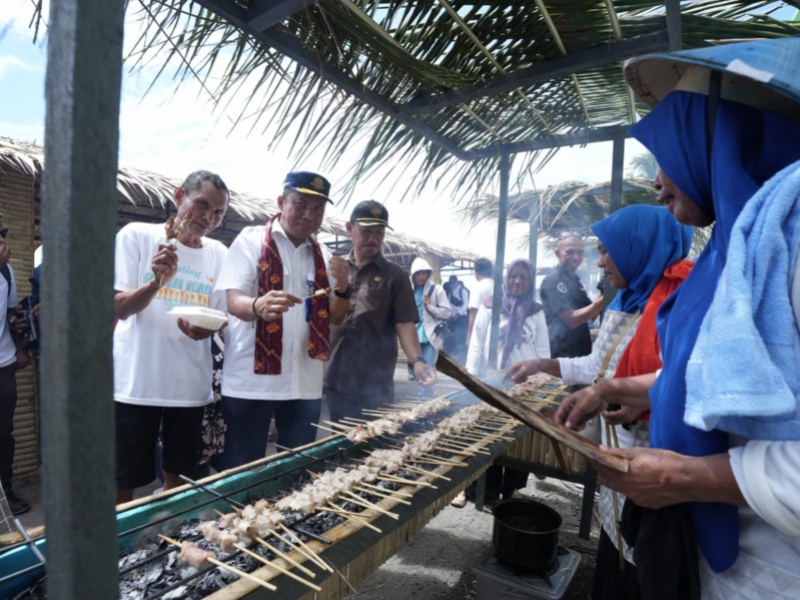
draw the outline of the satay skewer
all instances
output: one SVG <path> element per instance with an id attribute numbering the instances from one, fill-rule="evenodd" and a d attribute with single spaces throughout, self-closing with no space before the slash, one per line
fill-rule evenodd
<path id="1" fill-rule="evenodd" d="M 362 409 L 362 414 L 369 415 L 379 416 L 381 417 L 389 415 L 399 414 L 399 411 L 380 410 L 376 409 Z"/>
<path id="2" fill-rule="evenodd" d="M 310 425 L 337 435 L 344 435 L 344 431 L 338 431 L 322 425 L 315 423 L 311 422 Z"/>
<path id="3" fill-rule="evenodd" d="M 302 565 L 291 557 L 274 546 L 261 537 L 255 536 L 255 541 L 268 549 L 280 557 L 288 562 L 288 563 L 302 571 L 312 578 L 316 576 L 314 572 Z M 279 538 L 284 542 L 283 538 Z M 295 548 L 290 543 L 289 545 Z"/>
<path id="4" fill-rule="evenodd" d="M 345 501 L 354 503 L 365 507 L 373 509 L 390 517 L 396 520 L 399 520 L 399 515 L 385 509 L 370 501 L 351 492 L 345 491 L 340 494 L 340 497 L 347 495 L 347 498 L 343 498 Z"/>
<path id="5" fill-rule="evenodd" d="M 330 572 L 334 572 L 333 568 L 324 561 L 306 544 L 290 529 L 281 523 L 279 526 L 286 531 L 288 535 L 310 553 L 309 559 L 310 558 L 322 568 Z"/>
<path id="6" fill-rule="evenodd" d="M 340 515 L 353 522 L 361 526 L 363 526 L 382 534 L 382 530 L 370 523 L 358 514 L 346 511 L 329 503 L 328 505 L 322 506 L 317 509 L 321 512 L 328 512 Z"/>
<path id="7" fill-rule="evenodd" d="M 394 476 L 387 474 L 377 476 L 379 480 L 383 480 L 415 486 L 429 487 L 433 489 L 438 489 L 437 486 L 427 482 L 416 480 L 411 480 Z"/>
<path id="8" fill-rule="evenodd" d="M 324 564 L 319 564 L 321 562 L 315 553 L 310 548 L 304 547 L 295 542 L 290 538 L 282 536 L 276 529 L 270 529 L 267 535 L 274 537 L 291 547 L 294 550 L 313 563 L 324 568 Z"/>
<path id="9" fill-rule="evenodd" d="M 237 543 L 234 547 L 264 564 L 314 590 L 314 591 L 321 592 L 322 588 L 315 584 L 295 574 L 288 570 L 283 568 L 241 545 Z"/>
<path id="10" fill-rule="evenodd" d="M 434 461 L 444 465 L 455 466 L 460 466 L 464 467 L 467 466 L 467 463 L 453 459 L 445 459 L 434 455 L 429 453 L 422 453 L 418 455 L 430 461 Z M 448 449 L 434 447 L 434 448 L 447 453 L 456 454 L 456 452 Z"/>
<path id="11" fill-rule="evenodd" d="M 402 490 L 388 490 L 384 488 L 362 481 L 360 485 L 376 489 L 380 491 L 390 491 L 393 496 L 399 496 L 409 498 L 413 498 L 413 494 L 409 494 L 401 491 Z"/>
<path id="12" fill-rule="evenodd" d="M 411 466 L 407 465 L 403 467 L 409 471 L 423 475 L 427 475 L 448 481 L 451 481 L 451 478 L 445 476 L 434 472 Z"/>
<path id="13" fill-rule="evenodd" d="M 451 454 L 463 457 L 471 458 L 475 456 L 475 451 L 468 451 L 463 448 L 456 446 L 451 445 L 444 440 L 439 439 L 434 449 Z"/>
<path id="14" fill-rule="evenodd" d="M 240 570 L 221 561 L 211 556 L 207 555 L 204 559 L 208 562 L 233 573 L 240 577 L 251 580 L 272 591 L 277 591 L 277 587 L 255 576 Z M 181 542 L 160 534 L 158 534 L 160 538 L 180 548 L 182 548 Z"/>
<path id="15" fill-rule="evenodd" d="M 340 430 L 344 433 L 350 431 L 351 427 L 349 427 L 340 423 L 324 420 L 323 422 L 332 427 L 338 430 Z"/>
<path id="16" fill-rule="evenodd" d="M 401 499 L 396 497 L 390 493 L 386 493 L 385 491 L 379 491 L 372 489 L 367 488 L 356 485 L 352 489 L 358 490 L 368 494 L 380 497 L 391 499 L 399 503 L 407 505 L 412 505 L 412 503 L 406 500 Z"/>
<path id="17" fill-rule="evenodd" d="M 321 288 L 317 290 L 312 294 L 305 297 L 307 299 L 323 296 L 329 295 L 332 291 L 332 287 L 328 287 L 324 288 Z"/>

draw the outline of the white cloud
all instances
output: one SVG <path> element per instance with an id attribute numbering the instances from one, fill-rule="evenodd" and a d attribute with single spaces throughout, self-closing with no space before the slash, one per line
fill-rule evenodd
<path id="1" fill-rule="evenodd" d="M 25 60 L 17 56 L 9 54 L 0 54 L 0 80 L 10 71 L 14 69 L 17 69 L 33 73 L 36 72 L 42 72 L 39 66 L 31 62 Z"/>

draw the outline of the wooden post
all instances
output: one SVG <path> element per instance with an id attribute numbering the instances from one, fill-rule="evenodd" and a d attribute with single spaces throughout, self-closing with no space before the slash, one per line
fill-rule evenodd
<path id="1" fill-rule="evenodd" d="M 116 185 L 123 28 L 123 0 L 59 0 L 50 4 L 46 85 L 46 167 L 42 222 L 43 242 L 42 311 L 42 386 L 44 497 L 46 510 L 48 595 L 52 599 L 116 598 L 118 591 L 112 349 L 113 317 L 113 260 L 116 223 Z"/>
<path id="2" fill-rule="evenodd" d="M 611 182 L 610 199 L 609 214 L 614 212 L 622 207 L 622 199 L 624 171 L 624 146 L 625 142 L 624 138 L 616 138 L 613 142 L 612 175 Z"/>
<path id="3" fill-rule="evenodd" d="M 505 252 L 508 206 L 509 170 L 509 154 L 505 153 L 501 155 L 500 172 L 500 191 L 498 215 L 498 229 L 494 271 L 494 281 L 493 304 L 496 308 L 492 311 L 489 359 L 489 364 L 492 368 L 497 357 L 498 345 L 500 312 L 499 308 L 501 304 L 503 271 L 505 259 Z"/>

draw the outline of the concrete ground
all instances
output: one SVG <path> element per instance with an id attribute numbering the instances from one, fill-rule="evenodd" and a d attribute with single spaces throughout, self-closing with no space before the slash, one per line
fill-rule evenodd
<path id="1" fill-rule="evenodd" d="M 448 507 L 428 523 L 426 527 L 399 552 L 365 580 L 350 597 L 364 600 L 485 600 L 476 596 L 476 580 L 471 569 L 480 563 L 491 551 L 493 518 L 488 510 L 478 512 L 470 502 L 464 509 Z M 591 596 L 591 584 L 594 567 L 594 558 L 599 528 L 594 524 L 590 541 L 581 540 L 577 535 L 582 491 L 582 486 L 553 479 L 540 480 L 531 475 L 522 495 L 549 504 L 560 513 L 564 521 L 560 534 L 560 543 L 567 548 L 581 553 L 582 560 L 574 579 L 572 595 L 567 597 L 576 600 L 589 600 Z M 25 527 L 29 528 L 44 524 L 43 491 L 41 477 L 37 475 L 18 480 L 15 484 L 15 492 L 32 504 L 32 511 L 18 517 Z M 397 397 L 416 396 L 417 384 L 408 381 L 405 369 L 398 367 L 395 377 Z M 446 380 L 437 385 L 436 393 L 446 393 L 456 389 L 457 384 Z M 151 493 L 159 484 L 154 483 L 148 487 L 137 491 L 137 498 Z M 323 408 L 323 419 L 327 419 L 327 411 Z M 328 435 L 321 431 L 320 438 Z"/>

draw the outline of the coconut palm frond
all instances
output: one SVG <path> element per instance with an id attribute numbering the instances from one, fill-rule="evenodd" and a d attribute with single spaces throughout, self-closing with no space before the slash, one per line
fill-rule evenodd
<path id="1" fill-rule="evenodd" d="M 628 163 L 629 174 L 631 178 L 636 178 L 653 181 L 656 177 L 659 170 L 659 166 L 654 156 L 649 152 L 643 152 L 633 156 Z"/>
<path id="2" fill-rule="evenodd" d="M 142 20 L 129 60 L 134 67 L 157 66 L 159 77 L 199 80 L 214 110 L 224 111 L 234 127 L 242 127 L 288 149 L 294 160 L 322 148 L 326 164 L 348 172 L 345 196 L 353 190 L 356 182 L 387 167 L 405 171 L 406 195 L 431 186 L 472 190 L 468 197 L 481 197 L 495 181 L 501 151 L 467 162 L 443 147 L 450 143 L 463 154 L 536 138 L 631 123 L 631 99 L 618 64 L 611 64 L 485 96 L 479 94 L 451 105 L 445 102 L 430 110 L 411 110 L 422 99 L 446 100 L 451 90 L 481 85 L 525 68 L 615 42 L 665 30 L 666 17 L 663 3 L 641 0 L 506 1 L 464 0 L 318 0 L 273 26 L 264 37 L 237 29 L 208 8 L 223 0 L 203 0 L 204 8 L 188 0 L 140 0 L 129 3 L 129 12 Z M 800 33 L 800 23 L 775 19 L 775 2 L 745 2 L 738 0 L 689 0 L 681 3 L 682 38 L 685 49 L 736 40 L 777 37 Z M 382 109 L 339 90 L 325 76 L 326 71 L 347 78 L 384 102 Z M 553 153 L 522 152 L 512 157 L 513 173 L 536 171 Z M 268 45 L 268 40 L 281 38 L 318 63 L 303 68 Z M 251 2 L 226 0 L 231 6 L 248 8 Z M 776 3 L 799 8 L 798 0 Z M 648 108 L 639 102 L 635 107 L 642 115 Z"/>

